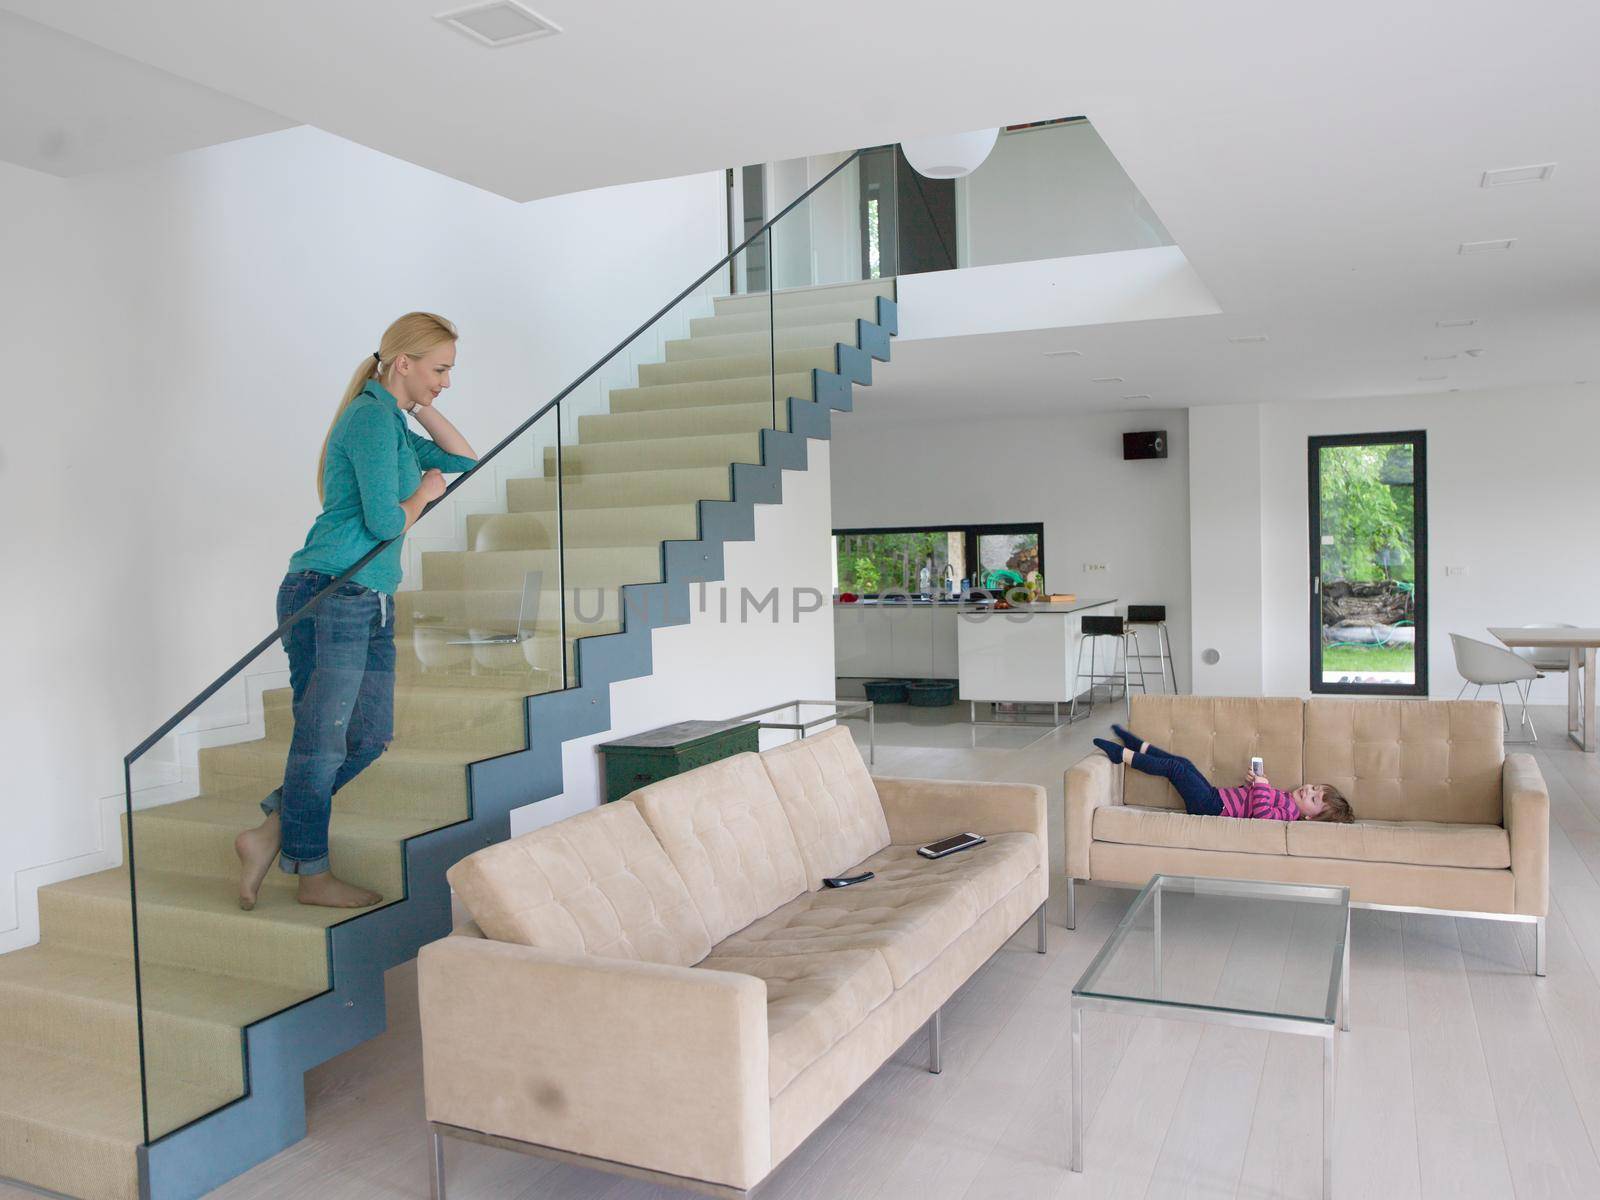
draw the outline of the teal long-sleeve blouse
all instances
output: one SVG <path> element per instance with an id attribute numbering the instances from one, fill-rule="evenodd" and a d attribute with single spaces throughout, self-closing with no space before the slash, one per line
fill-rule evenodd
<path id="1" fill-rule="evenodd" d="M 393 394 L 375 380 L 370 380 L 341 415 L 330 437 L 323 477 L 324 505 L 301 549 L 290 558 L 289 572 L 308 570 L 340 575 L 381 541 L 395 540 L 353 577 L 354 582 L 393 595 L 401 581 L 401 557 L 406 516 L 399 503 L 417 490 L 425 469 L 456 473 L 472 468 L 476 459 L 446 453 L 432 440 L 410 430 Z"/>

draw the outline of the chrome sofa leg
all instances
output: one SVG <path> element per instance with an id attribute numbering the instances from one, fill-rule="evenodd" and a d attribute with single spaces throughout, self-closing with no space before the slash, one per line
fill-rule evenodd
<path id="1" fill-rule="evenodd" d="M 1066 927 L 1070 930 L 1076 930 L 1076 912 L 1075 879 L 1068 875 L 1066 896 L 1067 900 Z"/>
<path id="2" fill-rule="evenodd" d="M 1042 903 L 1036 911 L 1037 929 L 1037 953 L 1043 955 L 1047 953 L 1046 905 Z"/>
<path id="3" fill-rule="evenodd" d="M 938 1074 L 942 1072 L 941 1049 L 941 1023 L 942 1009 L 934 1011 L 928 1023 L 928 1052 L 929 1056 L 928 1067 L 929 1073 Z"/>
<path id="4" fill-rule="evenodd" d="M 442 1134 L 436 1129 L 431 1129 L 431 1192 L 432 1200 L 447 1200 L 446 1191 L 444 1153 L 444 1140 Z"/>
<path id="5" fill-rule="evenodd" d="M 1540 977 L 1546 976 L 1546 918 L 1540 916 L 1536 921 L 1535 974 Z"/>

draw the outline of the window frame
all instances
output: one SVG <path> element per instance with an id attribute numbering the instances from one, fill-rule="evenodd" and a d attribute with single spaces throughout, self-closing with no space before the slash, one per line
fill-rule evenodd
<path id="1" fill-rule="evenodd" d="M 952 523 L 934 523 L 908 526 L 837 528 L 832 531 L 832 537 L 880 534 L 956 533 L 962 534 L 965 557 L 970 571 L 977 564 L 978 540 L 983 535 L 1015 533 L 1035 534 L 1038 539 L 1040 574 L 1048 581 L 1044 526 L 1043 522 L 1002 522 L 974 524 Z M 885 593 L 860 593 L 863 599 L 876 599 Z M 833 555 L 837 565 L 837 548 Z M 889 594 L 903 594 L 895 591 Z"/>
<path id="2" fill-rule="evenodd" d="M 1429 694 L 1429 657 L 1430 623 L 1428 575 L 1427 430 L 1398 430 L 1308 437 L 1308 608 L 1309 612 L 1308 677 L 1311 695 L 1414 697 L 1426 698 Z M 1414 608 L 1417 615 L 1414 649 L 1414 682 L 1410 684 L 1332 683 L 1322 680 L 1321 539 L 1321 452 L 1324 448 L 1359 445 L 1393 445 L 1410 441 L 1413 451 L 1414 549 Z"/>

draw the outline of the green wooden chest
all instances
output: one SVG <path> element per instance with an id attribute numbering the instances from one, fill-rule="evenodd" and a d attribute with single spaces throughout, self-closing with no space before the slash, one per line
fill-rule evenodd
<path id="1" fill-rule="evenodd" d="M 606 802 L 615 801 L 646 785 L 739 753 L 759 750 L 759 725 L 755 722 L 707 721 L 686 721 L 598 745 L 604 764 Z"/>

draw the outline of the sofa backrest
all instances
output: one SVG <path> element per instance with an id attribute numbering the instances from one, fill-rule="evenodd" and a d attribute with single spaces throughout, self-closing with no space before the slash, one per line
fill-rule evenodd
<path id="1" fill-rule="evenodd" d="M 1243 783 L 1252 755 L 1264 758 L 1266 775 L 1274 786 L 1290 789 L 1303 783 L 1303 702 L 1297 698 L 1207 697 L 1156 694 L 1132 696 L 1128 729 L 1147 742 L 1188 758 L 1215 786 L 1235 786 Z M 1179 809 L 1184 805 L 1167 780 L 1124 769 L 1124 804 Z"/>
<path id="2" fill-rule="evenodd" d="M 1491 701 L 1412 701 L 1316 697 L 1306 703 L 1305 782 L 1334 784 L 1348 797 L 1356 817 L 1377 820 L 1411 820 L 1498 824 L 1502 821 L 1503 726 L 1500 705 Z"/>
<path id="3" fill-rule="evenodd" d="M 760 756 L 746 752 L 649 785 L 630 794 L 627 799 L 635 805 L 682 878 L 714 944 L 806 891 L 807 875 L 798 844 Z"/>
<path id="4" fill-rule="evenodd" d="M 634 805 L 625 799 L 576 815 L 544 828 L 474 852 L 447 871 L 447 879 L 487 937 L 553 951 L 690 966 L 707 956 L 713 944 L 701 915 L 678 872 Z"/>
<path id="5" fill-rule="evenodd" d="M 890 844 L 888 826 L 875 787 L 849 730 L 840 724 L 827 731 L 768 751 L 760 756 L 794 833 L 805 868 L 809 889 L 819 889 L 822 879 L 842 873 Z"/>

